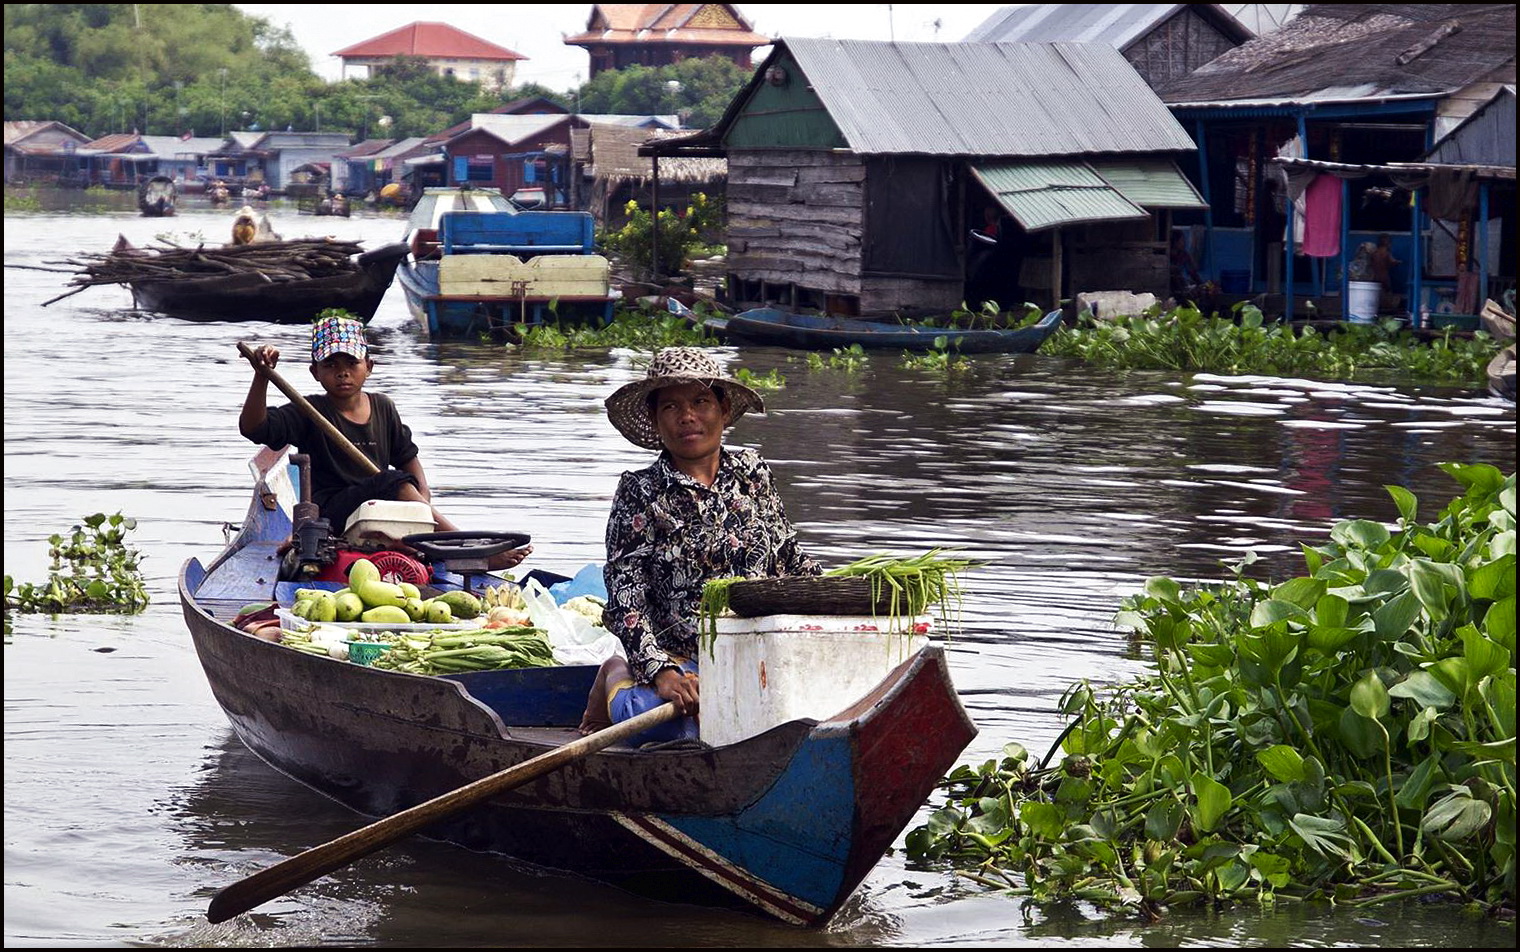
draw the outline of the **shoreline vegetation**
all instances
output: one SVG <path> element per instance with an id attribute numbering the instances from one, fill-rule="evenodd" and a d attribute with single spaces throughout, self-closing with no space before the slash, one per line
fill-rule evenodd
<path id="1" fill-rule="evenodd" d="M 1246 578 L 1243 559 L 1230 581 L 1190 588 L 1160 576 L 1123 601 L 1117 619 L 1151 660 L 1149 672 L 1113 689 L 1078 683 L 1062 698 L 1061 713 L 1072 720 L 1055 746 L 1037 762 L 1017 742 L 1004 746 L 1002 759 L 955 769 L 941 784 L 947 802 L 906 837 L 911 860 L 945 865 L 990 890 L 1040 901 L 1086 900 L 1105 910 L 1156 920 L 1172 907 L 1322 901 L 1353 908 L 1412 899 L 1445 899 L 1497 918 L 1514 919 L 1515 890 L 1515 478 L 1487 465 L 1440 465 L 1463 489 L 1431 523 L 1418 523 L 1415 497 L 1401 486 L 1386 487 L 1401 513 L 1395 530 L 1367 520 L 1342 521 L 1324 546 L 1302 546 L 1307 573 L 1276 585 Z"/>
<path id="2" fill-rule="evenodd" d="M 1393 320 L 1367 325 L 1350 323 L 1328 330 L 1267 321 L 1259 308 L 1246 303 L 1229 316 L 1207 316 L 1189 304 L 1143 316 L 1096 321 L 1084 316 L 1076 326 L 1063 326 L 1036 353 L 1075 360 L 1109 371 L 1164 370 L 1187 373 L 1254 374 L 1332 381 L 1437 385 L 1483 389 L 1486 385 L 1485 368 L 1503 344 L 1482 330 L 1465 335 L 1451 330 L 1438 337 L 1420 336 Z M 607 327 L 546 324 L 525 329 L 513 346 L 528 350 L 566 350 L 609 347 L 724 346 L 699 324 L 712 313 L 699 301 L 693 320 L 674 316 L 657 306 L 637 304 L 620 306 Z M 945 374 L 966 366 L 968 358 L 949 349 L 918 355 L 881 353 L 907 366 Z M 838 350 L 832 355 L 811 352 L 804 358 L 815 367 L 856 369 L 870 356 Z M 974 317 L 959 311 L 948 320 Z M 1038 312 L 1032 310 L 1025 321 L 1038 320 Z"/>

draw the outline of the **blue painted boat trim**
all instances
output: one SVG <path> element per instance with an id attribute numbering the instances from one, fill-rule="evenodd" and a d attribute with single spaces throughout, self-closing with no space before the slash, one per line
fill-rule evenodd
<path id="1" fill-rule="evenodd" d="M 839 892 L 844 864 L 850 852 L 855 796 L 849 736 L 837 735 L 805 742 L 767 794 L 737 815 L 724 817 L 660 816 L 665 823 L 794 901 L 820 908 L 830 905 Z"/>

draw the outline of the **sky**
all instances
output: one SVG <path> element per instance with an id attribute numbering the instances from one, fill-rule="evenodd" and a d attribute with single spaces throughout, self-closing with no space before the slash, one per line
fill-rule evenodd
<path id="1" fill-rule="evenodd" d="M 313 70 L 332 82 L 342 78 L 341 61 L 331 53 L 417 21 L 442 22 L 528 57 L 517 65 L 516 83 L 534 82 L 558 92 L 578 86 L 588 78 L 589 57 L 584 48 L 565 46 L 563 37 L 583 32 L 592 8 L 592 4 L 445 4 L 423 7 L 401 4 L 310 4 L 234 4 L 240 10 L 290 29 L 298 44 L 308 53 Z M 740 4 L 737 9 L 765 36 L 828 37 L 844 39 L 957 42 L 1005 4 Z M 350 70 L 355 78 L 366 77 L 367 69 Z M 766 53 L 765 48 L 758 48 L 756 61 Z"/>

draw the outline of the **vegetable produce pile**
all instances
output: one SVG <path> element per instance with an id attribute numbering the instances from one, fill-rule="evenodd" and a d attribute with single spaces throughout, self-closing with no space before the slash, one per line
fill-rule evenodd
<path id="1" fill-rule="evenodd" d="M 556 663 L 546 632 L 530 627 L 408 633 L 393 640 L 391 649 L 372 662 L 373 667 L 419 674 L 436 675 L 495 669 L 548 666 Z"/>
<path id="2" fill-rule="evenodd" d="M 482 612 L 482 601 L 468 592 L 452 591 L 424 600 L 416 586 L 409 583 L 390 583 L 382 580 L 378 568 L 367 559 L 359 559 L 350 567 L 348 587 L 335 592 L 318 589 L 298 589 L 292 611 L 297 617 L 315 622 L 358 622 L 392 624 L 424 623 L 449 624 L 457 619 L 472 619 Z"/>

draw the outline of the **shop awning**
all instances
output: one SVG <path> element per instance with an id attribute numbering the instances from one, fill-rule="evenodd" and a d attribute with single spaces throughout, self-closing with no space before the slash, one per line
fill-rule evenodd
<path id="1" fill-rule="evenodd" d="M 1164 159 L 1134 158 L 1054 161 L 1011 161 L 975 162 L 971 167 L 975 177 L 1026 232 L 1034 232 L 1061 226 L 1091 222 L 1139 220 L 1149 218 L 1148 208 L 1203 208 L 1207 206 L 1172 161 Z"/>

